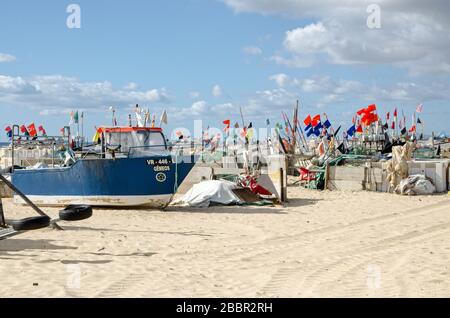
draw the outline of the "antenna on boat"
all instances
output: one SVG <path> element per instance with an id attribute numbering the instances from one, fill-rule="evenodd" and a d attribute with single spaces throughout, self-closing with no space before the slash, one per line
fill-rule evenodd
<path id="1" fill-rule="evenodd" d="M 110 106 L 109 109 L 112 113 L 112 126 L 115 126 L 113 127 L 117 126 L 117 121 L 115 115 L 115 108 L 112 106 Z"/>

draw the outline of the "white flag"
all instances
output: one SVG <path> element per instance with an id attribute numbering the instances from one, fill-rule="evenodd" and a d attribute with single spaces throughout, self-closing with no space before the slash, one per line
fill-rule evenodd
<path id="1" fill-rule="evenodd" d="M 166 123 L 168 123 L 168 119 L 167 112 L 165 109 L 162 115 L 161 114 L 160 123 L 168 124 Z"/>
<path id="2" fill-rule="evenodd" d="M 416 108 L 416 112 L 418 113 L 422 113 L 423 109 L 423 104 L 419 104 Z"/>
<path id="3" fill-rule="evenodd" d="M 136 112 L 135 116 L 136 114 L 136 116 L 138 127 L 144 127 L 144 125 L 142 121 L 142 116 L 140 112 Z"/>

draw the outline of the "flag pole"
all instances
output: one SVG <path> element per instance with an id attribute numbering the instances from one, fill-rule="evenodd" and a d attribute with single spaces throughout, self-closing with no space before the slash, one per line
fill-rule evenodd
<path id="1" fill-rule="evenodd" d="M 240 107 L 240 112 L 243 128 L 244 130 L 245 128 L 245 123 L 243 113 L 241 105 Z M 246 147 L 248 151 L 248 147 L 249 141 L 247 136 L 245 136 Z"/>
<path id="2" fill-rule="evenodd" d="M 79 141 L 80 137 L 80 121 L 78 115 L 79 117 L 79 111 L 77 110 L 77 134 L 78 144 L 80 140 Z"/>
<path id="3" fill-rule="evenodd" d="M 240 105 L 240 113 L 242 122 L 243 128 L 245 127 L 245 123 L 242 110 L 242 108 Z"/>
<path id="4" fill-rule="evenodd" d="M 421 138 L 422 136 L 421 141 L 424 137 L 424 124 L 422 121 L 421 126 Z"/>
<path id="5" fill-rule="evenodd" d="M 296 126 L 297 128 L 296 122 L 298 107 L 298 101 L 297 99 L 297 103 L 295 107 L 294 106 L 293 115 L 293 127 L 291 127 L 292 129 L 292 148 L 294 149 L 294 153 L 295 153 L 295 149 L 297 144 L 296 131 Z"/>
<path id="6" fill-rule="evenodd" d="M 83 147 L 84 143 L 84 112 L 81 112 L 81 141 L 82 139 L 81 143 L 81 147 Z"/>
<path id="7" fill-rule="evenodd" d="M 247 135 L 243 138 L 245 138 L 245 151 L 247 158 L 244 158 L 244 162 L 246 159 L 247 163 L 246 172 L 249 172 L 250 170 L 248 157 L 249 145 L 249 140 L 247 136 Z M 240 113 L 243 126 L 243 129 L 245 129 L 245 123 L 242 108 L 240 105 Z"/>
<path id="8" fill-rule="evenodd" d="M 297 120 L 297 124 L 301 135 L 301 138 L 300 138 L 304 144 L 305 148 L 306 151 L 309 152 L 309 147 L 305 136 L 304 133 L 303 129 L 299 120 Z M 297 105 L 299 105 L 299 101 L 297 99 Z"/>

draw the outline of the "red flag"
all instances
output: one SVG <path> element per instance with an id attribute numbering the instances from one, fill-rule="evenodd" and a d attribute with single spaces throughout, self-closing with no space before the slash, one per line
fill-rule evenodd
<path id="1" fill-rule="evenodd" d="M 416 133 L 416 125 L 413 125 L 409 131 L 410 132 L 414 133 L 415 131 Z"/>
<path id="2" fill-rule="evenodd" d="M 361 123 L 365 125 L 365 126 L 369 126 L 370 125 L 370 121 L 369 117 L 371 116 L 368 115 L 364 115 L 361 119 Z"/>
<path id="3" fill-rule="evenodd" d="M 392 123 L 391 129 L 394 130 L 395 130 L 395 121 L 393 122 Z"/>
<path id="4" fill-rule="evenodd" d="M 371 104 L 373 105 L 369 105 L 366 110 L 368 111 L 366 112 L 373 112 L 377 110 L 377 108 L 375 104 Z"/>
<path id="5" fill-rule="evenodd" d="M 312 120 L 311 115 L 309 115 L 305 118 L 304 122 L 305 126 L 308 126 L 312 124 Z"/>
<path id="6" fill-rule="evenodd" d="M 311 124 L 312 124 L 313 127 L 316 127 L 321 121 L 321 117 L 320 115 L 316 115 L 312 120 Z"/>
<path id="7" fill-rule="evenodd" d="M 386 118 L 388 122 L 390 119 L 390 113 L 389 111 L 386 115 Z"/>
<path id="8" fill-rule="evenodd" d="M 27 129 L 31 137 L 33 137 L 37 136 L 37 133 L 36 128 L 34 123 L 30 124 L 27 128 Z"/>
<path id="9" fill-rule="evenodd" d="M 363 133 L 363 130 L 361 125 L 360 124 L 357 128 L 356 132 L 359 133 Z"/>
<path id="10" fill-rule="evenodd" d="M 378 117 L 377 115 L 370 112 L 371 113 L 366 113 L 362 118 L 361 120 L 362 122 L 365 126 L 369 126 L 373 123 L 378 121 Z"/>
<path id="11" fill-rule="evenodd" d="M 38 128 L 38 131 L 42 133 L 43 137 L 44 136 L 46 135 L 46 131 L 42 125 L 41 124 Z"/>
<path id="12" fill-rule="evenodd" d="M 27 129 L 25 125 L 23 125 L 20 127 L 20 131 L 23 133 L 26 133 L 27 131 Z"/>
<path id="13" fill-rule="evenodd" d="M 10 126 L 9 126 L 5 128 L 5 131 L 8 133 L 12 130 Z"/>
<path id="14" fill-rule="evenodd" d="M 362 109 L 360 109 L 357 113 L 357 115 L 361 116 L 362 115 L 366 112 L 366 109 L 364 108 Z"/>
<path id="15" fill-rule="evenodd" d="M 230 129 L 231 122 L 230 120 L 227 120 L 223 121 L 223 124 L 227 126 L 224 128 L 224 132 L 227 133 L 228 133 Z"/>
<path id="16" fill-rule="evenodd" d="M 398 113 L 396 108 L 394 112 L 394 117 L 397 118 L 398 117 Z"/>

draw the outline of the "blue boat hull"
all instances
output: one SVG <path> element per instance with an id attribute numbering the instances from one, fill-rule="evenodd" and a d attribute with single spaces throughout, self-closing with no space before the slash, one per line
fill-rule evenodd
<path id="1" fill-rule="evenodd" d="M 172 156 L 151 156 L 153 157 L 110 159 L 91 159 L 79 160 L 73 165 L 69 167 L 45 169 L 25 170 L 15 170 L 12 176 L 12 183 L 38 205 L 57 206 L 72 204 L 87 204 L 95 206 L 142 206 L 163 207 L 167 205 L 178 188 L 195 164 L 196 158 L 189 156 L 178 158 L 177 163 Z M 17 198 L 16 203 L 22 199 Z"/>

